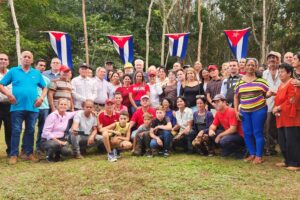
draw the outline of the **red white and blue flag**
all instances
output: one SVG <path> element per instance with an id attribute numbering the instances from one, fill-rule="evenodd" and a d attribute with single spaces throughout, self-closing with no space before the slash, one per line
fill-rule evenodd
<path id="1" fill-rule="evenodd" d="M 224 30 L 225 35 L 230 48 L 236 59 L 239 60 L 242 58 L 246 58 L 247 54 L 248 44 L 248 39 L 250 32 L 250 28 L 244 28 L 246 29 L 236 30 Z"/>
<path id="2" fill-rule="evenodd" d="M 183 60 L 185 58 L 187 50 L 189 35 L 191 33 L 175 33 L 173 34 L 165 34 L 165 35 L 169 40 L 169 50 L 170 56 L 175 56 L 179 57 Z"/>
<path id="3" fill-rule="evenodd" d="M 69 34 L 64 32 L 52 31 L 47 32 L 49 33 L 51 45 L 56 54 L 61 61 L 63 66 L 64 65 L 65 65 L 72 69 L 73 66 L 72 59 L 71 42 Z"/>
<path id="4" fill-rule="evenodd" d="M 121 59 L 124 64 L 130 62 L 128 63 L 132 63 L 134 59 L 133 41 L 133 37 L 132 35 L 120 36 L 109 35 L 108 37 L 113 44 L 115 48 L 120 56 Z"/>

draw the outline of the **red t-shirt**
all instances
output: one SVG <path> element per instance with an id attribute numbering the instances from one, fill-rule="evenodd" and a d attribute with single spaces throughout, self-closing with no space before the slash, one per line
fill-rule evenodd
<path id="1" fill-rule="evenodd" d="M 135 122 L 137 126 L 137 128 L 141 125 L 143 124 L 143 115 L 144 113 L 142 108 L 138 108 L 134 113 L 131 119 L 131 121 Z M 147 112 L 150 113 L 153 117 L 153 119 L 156 118 L 156 113 L 155 109 L 154 109 L 150 107 L 151 108 L 148 108 Z"/>
<path id="2" fill-rule="evenodd" d="M 130 85 L 129 87 L 120 87 L 116 89 L 116 92 L 120 92 L 122 94 L 122 98 L 123 98 L 122 104 L 128 107 L 128 109 L 130 105 L 131 107 L 131 104 L 129 98 L 129 89 Z"/>
<path id="3" fill-rule="evenodd" d="M 109 125 L 113 123 L 118 121 L 119 119 L 119 114 L 114 112 L 112 112 L 114 113 L 110 116 L 109 117 L 105 111 L 103 112 L 101 112 L 98 117 L 98 120 L 101 125 L 102 123 L 102 127 L 108 126 Z"/>
<path id="4" fill-rule="evenodd" d="M 216 113 L 213 123 L 216 127 L 217 126 L 221 125 L 222 126 L 224 130 L 226 130 L 230 128 L 230 126 L 237 126 L 237 131 L 239 135 L 243 136 L 243 133 L 241 124 L 237 119 L 236 114 L 233 108 L 228 107 L 223 113 L 219 112 Z"/>
<path id="5" fill-rule="evenodd" d="M 141 83 L 136 83 L 132 85 L 131 85 L 129 89 L 129 93 L 132 93 L 133 100 L 137 100 L 139 101 L 142 96 L 148 94 L 146 93 L 150 91 L 150 90 L 149 86 L 147 84 Z"/>

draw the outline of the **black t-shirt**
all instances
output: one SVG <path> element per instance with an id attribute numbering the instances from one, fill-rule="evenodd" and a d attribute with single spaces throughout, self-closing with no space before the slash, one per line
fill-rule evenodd
<path id="1" fill-rule="evenodd" d="M 196 106 L 196 97 L 197 95 L 201 95 L 200 92 L 200 84 L 198 84 L 192 87 L 188 86 L 183 87 L 181 92 L 184 97 L 185 97 L 186 101 L 186 107 L 191 107 L 189 108 Z"/>
<path id="2" fill-rule="evenodd" d="M 170 121 L 169 117 L 164 117 L 164 119 L 160 121 L 156 118 L 156 119 L 153 120 L 151 124 L 151 128 L 155 128 L 156 126 L 163 125 L 167 125 Z M 155 133 L 157 135 L 161 134 L 162 130 L 163 131 L 162 129 L 158 129 Z"/>

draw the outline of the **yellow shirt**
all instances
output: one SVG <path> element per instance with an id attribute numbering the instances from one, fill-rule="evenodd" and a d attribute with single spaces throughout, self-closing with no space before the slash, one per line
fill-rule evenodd
<path id="1" fill-rule="evenodd" d="M 129 129 L 129 123 L 126 123 L 125 127 L 121 127 L 119 122 L 116 122 L 116 125 L 114 131 L 116 131 L 120 133 L 120 135 L 118 134 L 116 135 L 126 137 L 127 135 L 127 133 Z"/>

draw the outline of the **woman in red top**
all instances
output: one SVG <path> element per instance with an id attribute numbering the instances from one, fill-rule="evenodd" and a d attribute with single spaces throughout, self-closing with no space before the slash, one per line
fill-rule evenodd
<path id="1" fill-rule="evenodd" d="M 145 95 L 149 95 L 150 90 L 149 86 L 145 83 L 143 72 L 136 72 L 134 76 L 134 81 L 135 83 L 130 86 L 129 91 L 129 99 L 131 103 L 131 112 L 134 113 L 136 109 L 140 106 L 141 106 L 140 101 L 141 97 Z"/>
<path id="2" fill-rule="evenodd" d="M 115 92 L 119 92 L 123 95 L 122 96 L 123 99 L 122 104 L 125 105 L 130 111 L 131 103 L 129 99 L 129 89 L 132 82 L 131 76 L 129 74 L 125 74 L 123 77 L 123 85 L 115 90 L 117 91 Z"/>
<path id="3" fill-rule="evenodd" d="M 296 97 L 297 92 L 300 92 L 292 83 L 292 79 L 293 67 L 285 63 L 284 63 L 279 66 L 279 77 L 282 82 L 278 89 L 277 94 L 275 98 L 275 105 L 273 111 L 276 117 L 276 123 L 278 130 L 278 134 L 279 144 L 284 158 L 284 162 L 278 163 L 277 162 L 276 166 L 281 167 L 287 167 L 288 170 L 300 170 L 300 114 L 300 109 L 295 108 L 300 102 L 297 102 Z"/>

